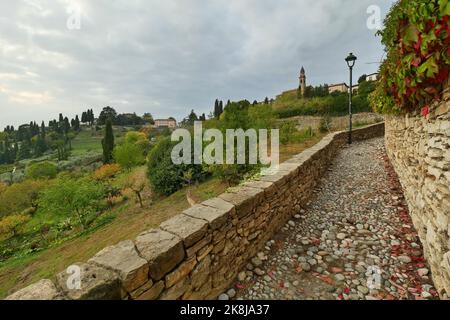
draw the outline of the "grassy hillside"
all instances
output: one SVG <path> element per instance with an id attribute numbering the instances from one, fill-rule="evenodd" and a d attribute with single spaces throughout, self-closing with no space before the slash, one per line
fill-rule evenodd
<path id="1" fill-rule="evenodd" d="M 280 118 L 286 118 L 303 115 L 310 116 L 324 116 L 322 115 L 339 116 L 344 115 L 348 113 L 348 95 L 345 93 L 333 93 L 329 95 L 321 97 L 302 98 L 298 98 L 297 90 L 290 90 L 292 91 L 287 91 L 278 96 L 273 103 L 273 107 Z M 373 91 L 373 83 L 369 82 L 362 82 L 359 91 L 353 98 L 353 109 L 354 113 L 367 112 L 372 112 L 368 99 L 368 94 Z"/>

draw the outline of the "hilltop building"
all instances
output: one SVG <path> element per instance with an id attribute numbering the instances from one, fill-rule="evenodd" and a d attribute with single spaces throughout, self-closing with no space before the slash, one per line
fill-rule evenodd
<path id="1" fill-rule="evenodd" d="M 348 92 L 349 86 L 345 83 L 340 83 L 336 84 L 333 84 L 328 86 L 329 93 L 337 92 L 341 92 L 344 93 Z"/>
<path id="2" fill-rule="evenodd" d="M 173 118 L 169 118 L 167 119 L 156 119 L 155 122 L 154 126 L 157 128 L 165 128 L 163 127 L 171 128 L 175 128 L 177 127 L 177 123 L 175 119 Z"/>
<path id="3" fill-rule="evenodd" d="M 378 75 L 380 74 L 376 73 L 373 73 L 366 76 L 366 81 L 377 81 L 378 79 Z"/>

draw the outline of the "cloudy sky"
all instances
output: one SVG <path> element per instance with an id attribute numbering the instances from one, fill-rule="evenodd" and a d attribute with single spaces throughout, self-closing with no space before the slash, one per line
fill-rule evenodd
<path id="1" fill-rule="evenodd" d="M 56 118 L 60 112 L 70 117 L 92 107 L 97 113 L 105 106 L 110 105 L 120 112 L 152 113 L 157 118 L 173 116 L 181 120 L 191 109 L 208 114 L 216 98 L 227 100 L 247 99 L 253 101 L 275 96 L 281 92 L 298 86 L 298 74 L 302 64 L 306 70 L 309 84 L 346 82 L 348 75 L 344 59 L 351 50 L 359 57 L 356 67 L 356 74 L 371 73 L 376 71 L 383 52 L 379 39 L 374 36 L 376 31 L 367 28 L 368 6 L 375 5 L 379 7 L 383 18 L 393 1 L 388 0 L 96 0 L 0 0 L 0 127 Z"/>

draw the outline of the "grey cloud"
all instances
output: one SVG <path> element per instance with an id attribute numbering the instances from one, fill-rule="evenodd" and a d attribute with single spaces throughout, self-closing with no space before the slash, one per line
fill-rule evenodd
<path id="1" fill-rule="evenodd" d="M 215 98 L 260 100 L 296 86 L 299 69 L 303 64 L 306 68 L 309 82 L 315 84 L 346 81 L 347 69 L 343 60 L 350 50 L 360 57 L 356 70 L 358 74 L 374 72 L 378 65 L 367 63 L 381 60 L 383 50 L 373 31 L 366 29 L 366 10 L 369 5 L 378 4 L 384 12 L 391 6 L 392 0 L 227 0 L 206 1 L 202 0 L 134 1 L 121 0 L 115 1 L 23 0 L 19 1 L 1 1 L 0 7 L 0 126 L 52 119 L 60 112 L 72 116 L 91 106 L 97 113 L 106 105 L 114 106 L 120 112 L 151 112 L 159 117 L 174 116 L 181 119 L 193 108 L 200 112 L 208 113 Z M 66 29 L 67 7 L 72 3 L 79 3 L 82 9 L 81 31 Z"/>

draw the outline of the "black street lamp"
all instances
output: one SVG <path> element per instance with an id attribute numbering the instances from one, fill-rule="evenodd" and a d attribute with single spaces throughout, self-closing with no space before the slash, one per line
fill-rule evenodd
<path id="1" fill-rule="evenodd" d="M 353 68 L 357 59 L 357 57 L 351 53 L 350 53 L 348 57 L 345 59 L 350 70 L 350 78 L 349 99 L 349 123 L 350 121 L 349 128 L 349 132 L 348 143 L 352 145 L 352 105 L 353 85 L 353 77 L 352 79 Z"/>

